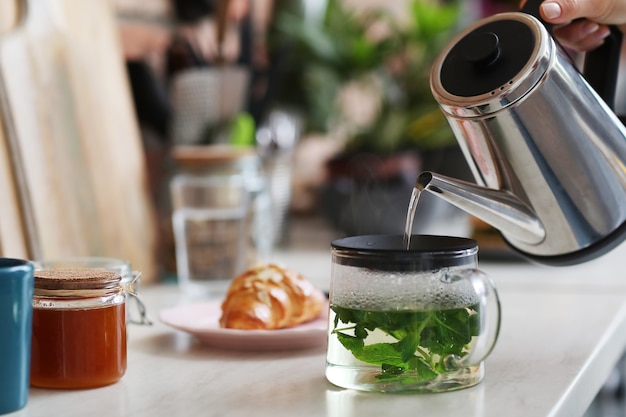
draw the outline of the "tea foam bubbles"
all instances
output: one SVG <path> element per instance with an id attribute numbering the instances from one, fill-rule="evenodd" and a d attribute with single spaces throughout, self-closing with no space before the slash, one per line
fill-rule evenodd
<path id="1" fill-rule="evenodd" d="M 333 304 L 350 308 L 381 311 L 398 310 L 420 310 L 449 309 L 469 306 L 478 303 L 479 298 L 469 280 L 460 278 L 461 271 L 447 268 L 431 272 L 396 272 L 373 270 L 342 265 L 333 265 L 335 276 L 343 277 L 333 283 L 331 288 Z"/>

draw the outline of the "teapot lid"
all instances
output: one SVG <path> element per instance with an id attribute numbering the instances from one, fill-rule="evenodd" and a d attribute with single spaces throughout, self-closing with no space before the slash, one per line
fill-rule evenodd
<path id="1" fill-rule="evenodd" d="M 332 242 L 333 262 L 343 265 L 387 271 L 423 271 L 456 266 L 469 265 L 475 263 L 478 250 L 478 243 L 472 239 L 460 237 L 429 235 L 412 235 L 409 248 L 407 250 L 403 235 L 363 235 L 341 238 Z"/>
<path id="2" fill-rule="evenodd" d="M 496 111 L 522 97 L 536 85 L 548 69 L 550 57 L 555 44 L 542 23 L 531 15 L 519 12 L 497 14 L 477 22 L 456 36 L 442 52 L 433 65 L 431 76 L 431 87 L 438 102 L 462 107 L 475 103 L 482 106 L 488 103 L 489 111 Z"/>

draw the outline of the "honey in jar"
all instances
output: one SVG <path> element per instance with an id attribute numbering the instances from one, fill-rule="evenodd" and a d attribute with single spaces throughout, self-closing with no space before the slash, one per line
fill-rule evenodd
<path id="1" fill-rule="evenodd" d="M 121 276 L 115 272 L 96 269 L 49 269 L 35 271 L 35 289 L 33 305 L 33 326 L 31 360 L 30 382 L 32 386 L 44 388 L 60 388 L 71 389 L 90 388 L 108 385 L 116 382 L 124 375 L 126 368 L 126 340 L 125 295 L 120 284 Z"/>

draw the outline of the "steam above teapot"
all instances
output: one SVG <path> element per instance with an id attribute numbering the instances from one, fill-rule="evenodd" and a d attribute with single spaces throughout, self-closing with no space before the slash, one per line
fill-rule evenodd
<path id="1" fill-rule="evenodd" d="M 529 0 L 521 12 L 501 13 L 476 22 L 455 37 L 443 50 L 433 66 L 431 74 L 431 89 L 454 133 L 476 180 L 475 184 L 427 172 L 420 174 L 416 186 L 419 191 L 432 193 L 499 229 L 506 241 L 521 254 L 540 263 L 556 265 L 576 264 L 598 257 L 616 246 L 626 238 L 626 129 L 612 110 L 621 43 L 621 33 L 615 28 L 603 47 L 587 56 L 584 75 L 580 73 L 567 54 L 550 35 L 550 27 L 541 21 L 538 10 L 541 0 Z"/>

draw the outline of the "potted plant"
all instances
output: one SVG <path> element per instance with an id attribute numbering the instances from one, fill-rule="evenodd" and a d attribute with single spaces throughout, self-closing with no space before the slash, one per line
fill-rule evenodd
<path id="1" fill-rule="evenodd" d="M 328 181 L 322 192 L 322 210 L 337 227 L 347 233 L 402 232 L 408 203 L 415 179 L 421 170 L 430 169 L 456 176 L 467 176 L 467 167 L 457 146 L 453 135 L 431 92 L 429 83 L 430 69 L 435 58 L 457 28 L 461 7 L 459 1 L 411 0 L 406 15 L 399 18 L 383 8 L 358 11 L 349 8 L 340 1 L 329 1 L 323 20 L 313 22 L 293 14 L 281 14 L 278 19 L 278 30 L 292 43 L 285 66 L 283 89 L 278 95 L 283 101 L 300 106 L 309 131 L 326 133 L 330 137 L 343 142 L 343 151 L 328 163 Z"/>

